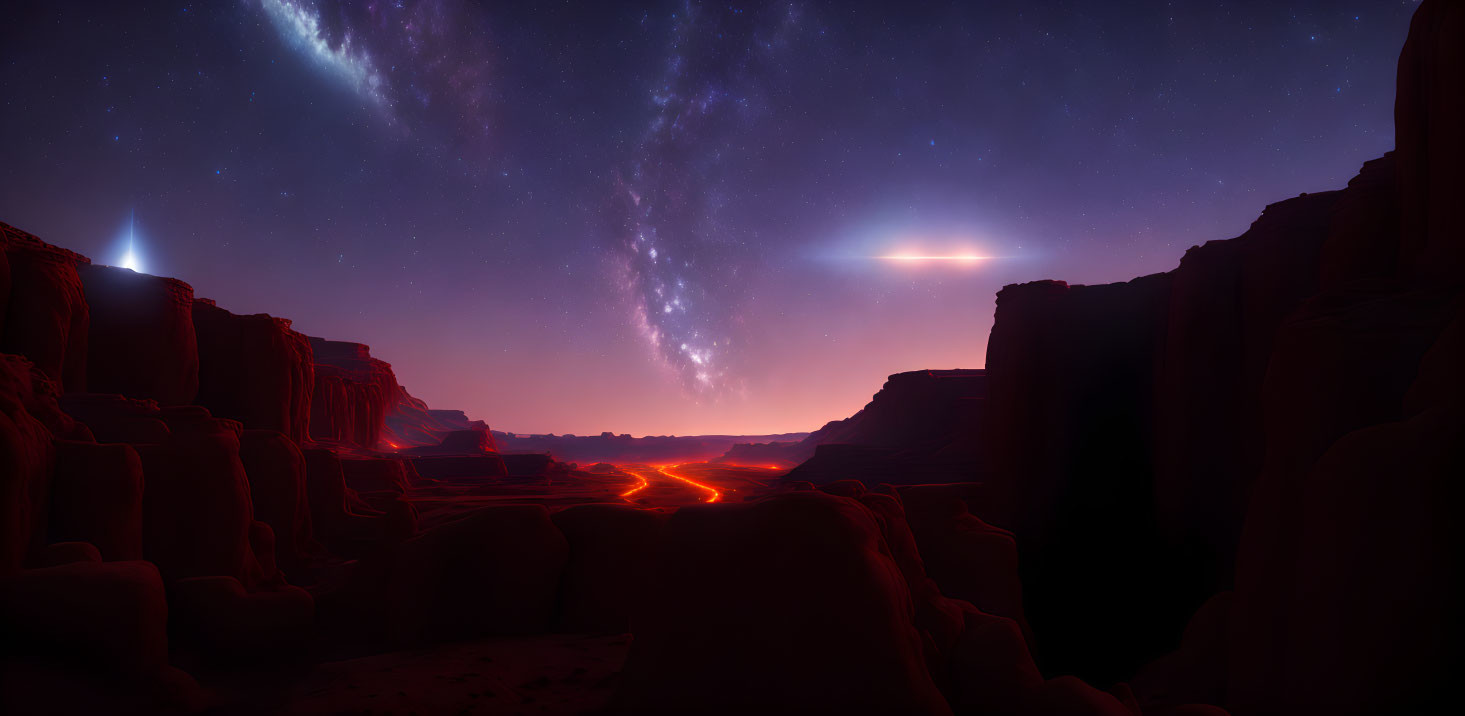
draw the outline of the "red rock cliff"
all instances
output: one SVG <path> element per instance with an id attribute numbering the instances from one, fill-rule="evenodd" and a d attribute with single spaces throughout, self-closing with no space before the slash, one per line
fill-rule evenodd
<path id="1" fill-rule="evenodd" d="M 401 392 L 390 364 L 372 357 L 368 346 L 357 343 L 327 340 L 311 337 L 310 342 L 316 361 L 316 381 L 311 411 L 312 417 L 311 438 L 342 442 L 368 449 L 394 449 L 398 446 L 382 444 L 381 439 L 387 414 L 399 401 Z"/>
<path id="2" fill-rule="evenodd" d="M 280 431 L 298 442 L 308 438 L 313 388 L 316 381 L 311 347 L 304 336 L 290 328 L 291 321 L 263 314 L 236 315 L 205 299 L 198 299 L 192 305 L 192 322 L 197 332 L 201 363 L 198 402 L 220 416 L 239 420 L 248 428 Z"/>

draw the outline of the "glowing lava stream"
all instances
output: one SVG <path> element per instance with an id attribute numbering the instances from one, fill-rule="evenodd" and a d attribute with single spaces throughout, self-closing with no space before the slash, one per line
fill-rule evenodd
<path id="1" fill-rule="evenodd" d="M 642 474 L 636 471 L 627 469 L 626 471 L 635 477 L 639 480 L 639 484 L 627 491 L 620 494 L 620 497 L 627 498 L 649 487 L 649 480 Z"/>
<path id="2" fill-rule="evenodd" d="M 661 474 L 676 480 L 683 482 L 710 493 L 710 497 L 705 502 L 710 504 L 718 501 L 721 497 L 721 493 L 714 488 L 669 471 L 668 467 L 679 467 L 679 465 L 674 466 L 657 466 L 656 469 Z"/>

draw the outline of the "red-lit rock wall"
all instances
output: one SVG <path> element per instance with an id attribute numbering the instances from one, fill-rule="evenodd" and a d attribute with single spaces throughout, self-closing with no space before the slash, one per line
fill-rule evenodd
<path id="1" fill-rule="evenodd" d="M 390 364 L 372 357 L 368 347 L 363 344 L 328 340 L 310 337 L 316 365 L 317 382 L 312 401 L 312 423 L 311 436 L 316 439 L 342 442 L 368 449 L 396 447 L 382 444 L 382 435 L 388 413 L 399 401 L 401 392 Z"/>
<path id="2" fill-rule="evenodd" d="M 179 280 L 136 273 L 127 269 L 80 263 L 78 268 L 90 311 L 87 370 L 87 389 L 95 392 L 116 393 L 156 401 L 162 405 L 185 405 L 193 402 L 199 388 L 199 356 L 192 313 L 194 299 L 192 287 Z"/>
<path id="3" fill-rule="evenodd" d="M 197 332 L 200 357 L 198 402 L 220 416 L 239 420 L 248 428 L 280 431 L 298 442 L 308 438 L 315 377 L 312 351 L 305 337 L 290 328 L 290 321 L 264 314 L 236 315 L 205 299 L 198 299 L 192 305 L 192 322 Z"/>
<path id="4" fill-rule="evenodd" d="M 86 390 L 87 333 L 90 312 L 76 266 L 91 262 L 87 258 L 45 243 L 33 236 L 0 222 L 0 248 L 6 255 L 9 289 L 5 304 L 5 318 L 0 324 L 0 351 L 26 356 L 48 377 L 67 391 Z"/>

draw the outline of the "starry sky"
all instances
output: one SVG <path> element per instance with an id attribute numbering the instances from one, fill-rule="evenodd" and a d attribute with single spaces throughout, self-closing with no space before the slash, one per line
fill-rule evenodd
<path id="1" fill-rule="evenodd" d="M 890 373 L 921 368 L 981 367 L 997 289 L 1040 277 L 1102 283 L 1172 268 L 1188 246 L 1240 234 L 1268 202 L 1343 186 L 1362 162 L 1391 149 L 1394 66 L 1416 2 L 1005 2 L 476 2 L 468 0 L 216 0 L 208 2 L 18 2 L 0 27 L 0 219 L 105 263 L 121 263 L 131 235 L 141 271 L 179 277 L 236 313 L 271 312 L 311 335 L 368 343 L 414 395 L 520 433 L 746 434 L 809 430 L 858 410 Z M 980 261 L 889 261 L 897 255 L 984 256 Z"/>

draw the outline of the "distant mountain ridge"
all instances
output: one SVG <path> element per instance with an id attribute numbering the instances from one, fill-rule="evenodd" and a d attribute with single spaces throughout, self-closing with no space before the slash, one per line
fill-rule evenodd
<path id="1" fill-rule="evenodd" d="M 741 441 L 782 441 L 793 445 L 807 437 L 808 433 L 794 433 L 748 436 L 721 435 L 679 436 L 635 436 L 606 432 L 592 436 L 541 434 L 528 435 L 494 431 L 492 436 L 502 452 L 509 453 L 548 453 L 558 460 L 570 462 L 657 463 L 706 461 L 724 454 Z"/>
<path id="2" fill-rule="evenodd" d="M 973 480 L 980 465 L 972 448 L 985 409 L 987 378 L 985 369 L 927 370 L 893 373 L 865 407 L 850 417 L 828 423 L 799 442 L 742 443 L 735 445 L 716 462 L 798 466 L 787 479 L 806 479 L 816 483 L 848 478 L 878 478 L 876 482 L 941 481 Z M 901 468 L 891 467 L 890 461 L 899 461 Z"/>

